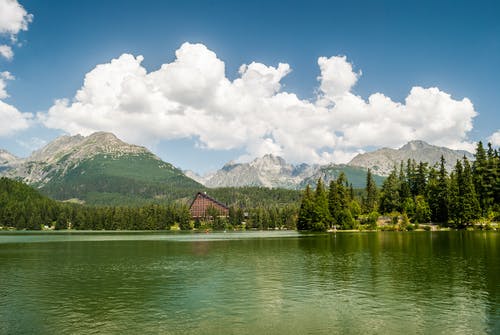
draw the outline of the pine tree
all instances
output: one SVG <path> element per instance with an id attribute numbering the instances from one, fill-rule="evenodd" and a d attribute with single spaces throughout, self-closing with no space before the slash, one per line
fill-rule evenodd
<path id="1" fill-rule="evenodd" d="M 363 209 L 365 213 L 369 213 L 376 210 L 377 207 L 378 193 L 377 187 L 374 180 L 370 170 L 369 168 L 367 172 L 365 192 L 365 196 L 363 199 Z"/>
<path id="2" fill-rule="evenodd" d="M 404 163 L 402 160 L 400 164 L 399 177 L 399 186 L 400 184 L 399 192 L 399 196 L 402 207 L 406 200 L 412 196 L 411 193 L 410 186 L 406 177 L 404 170 Z M 403 208 L 401 208 L 400 211 L 403 211 Z"/>
<path id="3" fill-rule="evenodd" d="M 489 182 L 493 185 L 492 190 L 492 197 L 495 211 L 500 212 L 500 155 L 497 149 L 493 150 L 491 143 L 488 144 L 489 148 L 488 150 L 489 172 Z"/>
<path id="4" fill-rule="evenodd" d="M 460 192 L 461 202 L 463 209 L 463 222 L 467 223 L 471 223 L 472 219 L 477 219 L 480 215 L 480 211 L 481 211 L 478 199 L 475 191 L 474 186 L 472 171 L 470 164 L 467 158 L 465 156 L 463 159 L 463 177 L 459 185 Z"/>
<path id="5" fill-rule="evenodd" d="M 331 180 L 329 185 L 328 200 L 328 206 L 330 215 L 332 219 L 331 222 L 332 225 L 336 225 L 338 224 L 337 219 L 337 214 L 340 210 L 340 206 L 339 205 L 340 201 L 339 199 L 339 195 L 337 191 L 337 183 L 333 180 Z"/>
<path id="6" fill-rule="evenodd" d="M 438 222 L 438 219 L 440 210 L 440 206 L 438 200 L 440 194 L 439 181 L 439 172 L 433 166 L 429 170 L 428 180 L 427 182 L 426 199 L 428 199 L 428 204 L 431 212 L 431 216 L 430 220 L 434 222 Z"/>
<path id="7" fill-rule="evenodd" d="M 396 171 L 395 167 L 393 170 L 384 182 L 381 190 L 380 203 L 380 211 L 383 213 L 389 213 L 394 211 L 398 211 L 401 207 L 401 204 L 399 194 L 400 189 L 399 186 L 399 180 Z"/>
<path id="8" fill-rule="evenodd" d="M 329 226 L 331 219 L 329 210 L 328 205 L 328 197 L 323 185 L 323 182 L 321 178 L 318 178 L 317 184 L 314 196 L 314 207 L 312 221 L 312 230 L 319 231 L 326 230 Z"/>
<path id="9" fill-rule="evenodd" d="M 406 169 L 406 177 L 408 185 L 409 185 L 412 196 L 416 196 L 417 194 L 416 170 L 416 164 L 415 160 L 408 159 Z"/>
<path id="10" fill-rule="evenodd" d="M 473 179 L 474 185 L 482 211 L 482 215 L 486 215 L 490 205 L 489 200 L 490 198 L 492 185 L 489 183 L 488 172 L 488 161 L 485 150 L 481 141 L 479 141 L 476 148 L 475 159 L 472 167 L 473 169 Z"/>
<path id="11" fill-rule="evenodd" d="M 349 196 L 351 201 L 354 200 L 354 190 L 353 185 L 351 182 L 349 185 Z"/>
<path id="12" fill-rule="evenodd" d="M 345 175 L 342 171 L 336 181 L 331 181 L 329 189 L 328 200 L 329 210 L 332 224 L 340 226 L 342 228 L 352 228 L 353 224 L 352 214 L 350 210 L 350 200 L 351 198 L 350 193 L 347 187 L 348 183 Z"/>
<path id="13" fill-rule="evenodd" d="M 438 177 L 438 192 L 436 198 L 428 198 L 433 202 L 437 203 L 437 210 L 435 214 L 435 221 L 442 223 L 447 223 L 448 221 L 449 210 L 448 195 L 448 178 L 446 169 L 445 164 L 445 160 L 443 156 L 441 156 L 439 172 Z"/>
<path id="14" fill-rule="evenodd" d="M 453 222 L 455 227 L 458 227 L 462 225 L 462 207 L 460 201 L 459 179 L 462 179 L 462 167 L 460 161 L 457 162 L 453 171 L 450 175 L 448 186 L 448 195 L 447 199 L 449 212 L 449 217 Z"/>
<path id="15" fill-rule="evenodd" d="M 338 198 L 340 202 L 340 209 L 343 210 L 347 209 L 348 207 L 349 202 L 350 198 L 349 193 L 347 187 L 348 184 L 346 175 L 342 172 L 341 172 L 338 177 L 336 183 L 337 183 L 337 187 L 336 189 L 338 193 Z"/>
<path id="16" fill-rule="evenodd" d="M 426 175 L 427 177 L 427 163 L 421 162 L 418 164 L 418 168 L 415 177 L 415 195 L 425 195 L 427 180 Z"/>
<path id="17" fill-rule="evenodd" d="M 313 208 L 314 204 L 313 200 L 313 196 L 309 185 L 307 185 L 302 198 L 300 207 L 298 215 L 297 226 L 297 230 L 311 230 L 311 226 L 312 226 L 311 222 L 313 214 Z"/>

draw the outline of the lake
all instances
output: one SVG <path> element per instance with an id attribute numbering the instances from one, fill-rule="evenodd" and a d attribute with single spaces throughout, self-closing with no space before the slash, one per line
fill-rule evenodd
<path id="1" fill-rule="evenodd" d="M 137 334 L 404 334 L 467 334 L 500 333 L 500 234 L 495 232 L 404 232 L 305 234 L 290 232 L 180 233 L 168 232 L 61 233 L 57 232 L 38 233 L 14 232 L 0 233 L 0 334 Z"/>

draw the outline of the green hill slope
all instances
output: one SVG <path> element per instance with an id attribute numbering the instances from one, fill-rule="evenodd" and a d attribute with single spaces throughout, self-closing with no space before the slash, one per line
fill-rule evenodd
<path id="1" fill-rule="evenodd" d="M 2 177 L 0 180 L 0 227 L 13 227 L 19 229 L 40 229 L 40 222 L 52 222 L 57 210 L 57 202 L 42 195 L 40 193 L 24 183 Z"/>
<path id="2" fill-rule="evenodd" d="M 88 204 L 95 205 L 135 205 L 153 201 L 169 201 L 188 196 L 203 187 L 193 180 L 187 177 L 178 169 L 169 164 L 157 159 L 154 155 L 146 153 L 140 154 L 129 154 L 114 156 L 99 154 L 69 166 L 63 171 L 57 170 L 51 175 L 48 182 L 40 186 L 40 190 L 51 197 L 58 200 L 79 199 Z"/>

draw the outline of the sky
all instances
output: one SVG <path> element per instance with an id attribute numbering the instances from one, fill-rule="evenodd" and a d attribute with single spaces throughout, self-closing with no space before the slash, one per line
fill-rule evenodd
<path id="1" fill-rule="evenodd" d="M 90 134 L 96 131 L 110 131 L 127 142 L 146 146 L 163 159 L 181 168 L 203 173 L 220 168 L 229 160 L 247 161 L 268 153 L 279 155 L 293 163 L 345 163 L 358 153 L 382 147 L 398 148 L 410 140 L 421 139 L 433 144 L 472 151 L 476 141 L 500 143 L 498 96 L 500 89 L 500 4 L 496 1 L 130 1 L 100 1 L 0 0 L 0 147 L 23 157 L 61 135 Z"/>

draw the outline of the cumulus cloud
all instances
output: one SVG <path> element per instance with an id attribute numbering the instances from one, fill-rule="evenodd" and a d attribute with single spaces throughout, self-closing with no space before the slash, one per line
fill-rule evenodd
<path id="1" fill-rule="evenodd" d="M 14 41 L 17 37 L 17 34 L 21 31 L 26 31 L 28 28 L 28 24 L 33 20 L 33 15 L 28 13 L 21 4 L 19 4 L 17 0 L 0 0 L 0 34 L 8 34 Z"/>
<path id="2" fill-rule="evenodd" d="M 492 145 L 497 147 L 500 146 L 500 130 L 497 130 L 496 132 L 491 135 L 488 139 L 488 140 Z"/>
<path id="3" fill-rule="evenodd" d="M 0 99 L 4 99 L 8 97 L 10 97 L 9 96 L 6 90 L 6 81 L 9 80 L 13 80 L 14 78 L 11 74 L 11 73 L 7 71 L 2 71 L 4 72 L 0 72 Z"/>
<path id="4" fill-rule="evenodd" d="M 7 45 L 0 45 L 0 56 L 4 57 L 5 59 L 10 60 L 13 58 L 14 54 L 11 47 Z"/>
<path id="5" fill-rule="evenodd" d="M 17 40 L 17 35 L 22 31 L 28 30 L 28 24 L 33 20 L 33 15 L 28 13 L 21 4 L 19 4 L 17 0 L 0 0 L 0 37 L 6 36 L 11 44 L 15 43 Z M 0 56 L 8 60 L 13 60 L 14 53 L 11 46 L 7 44 L 2 44 L 0 47 Z"/>
<path id="6" fill-rule="evenodd" d="M 0 124 L 0 136 L 6 136 L 11 135 L 17 131 L 25 129 L 29 127 L 29 123 L 32 116 L 31 114 L 19 112 L 15 107 L 0 101 L 0 118 L 2 121 Z"/>
<path id="7" fill-rule="evenodd" d="M 319 57 L 317 62 L 320 68 L 321 74 L 318 78 L 321 84 L 320 89 L 326 98 L 334 99 L 345 95 L 350 92 L 352 88 L 356 83 L 361 73 L 355 73 L 353 70 L 352 64 L 348 62 L 346 56 L 334 56 L 329 58 L 325 57 Z"/>
<path id="8" fill-rule="evenodd" d="M 366 147 L 381 146 L 398 147 L 409 140 L 420 139 L 439 145 L 470 149 L 467 134 L 472 128 L 472 122 L 477 113 L 469 99 L 455 100 L 451 95 L 436 88 L 413 87 L 404 102 L 397 102 L 381 93 L 374 93 L 366 99 L 353 93 L 353 88 L 361 76 L 361 71 L 355 69 L 345 56 L 321 57 L 317 61 L 320 69 L 318 96 L 312 101 L 299 98 L 295 93 L 282 91 L 282 81 L 291 70 L 290 65 L 283 63 L 273 66 L 255 62 L 240 66 L 238 78 L 230 81 L 225 72 L 225 63 L 203 44 L 184 43 L 176 52 L 174 61 L 162 65 L 157 71 L 148 72 L 141 64 L 144 57 L 124 54 L 108 63 L 98 65 L 85 76 L 83 85 L 76 93 L 73 99 L 58 99 L 46 113 L 38 113 L 38 119 L 48 127 L 60 129 L 72 134 L 80 133 L 85 135 L 101 130 L 113 132 L 127 141 L 149 145 L 162 139 L 194 138 L 200 147 L 211 149 L 227 149 L 242 148 L 247 152 L 239 159 L 248 159 L 268 153 L 280 155 L 292 162 L 308 162 L 312 163 L 345 162 Z"/>
<path id="9" fill-rule="evenodd" d="M 29 127 L 32 114 L 26 113 L 22 113 L 15 108 L 15 107 L 8 104 L 1 100 L 10 97 L 6 91 L 6 81 L 15 79 L 8 71 L 5 71 L 0 73 L 0 136 L 7 136 L 12 134 L 19 130 L 23 130 Z"/>

